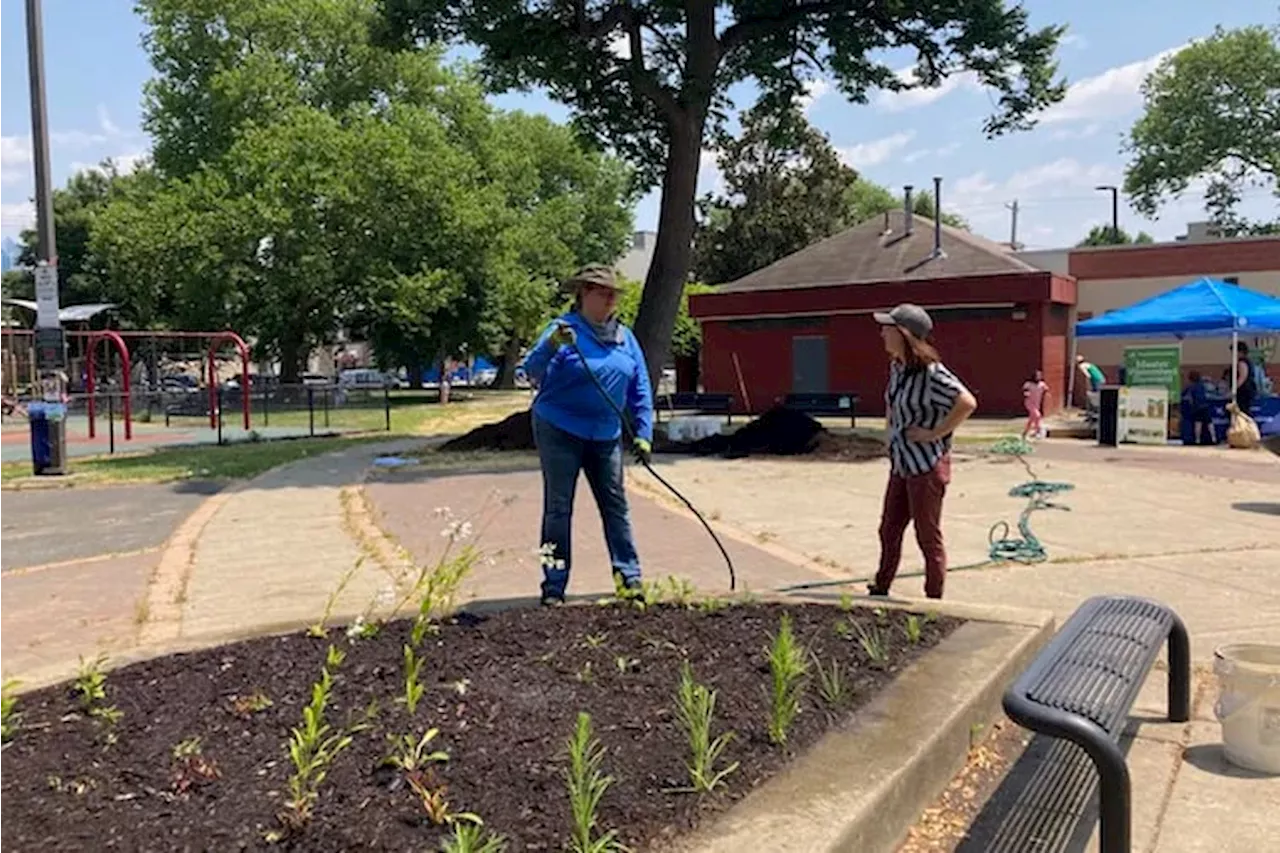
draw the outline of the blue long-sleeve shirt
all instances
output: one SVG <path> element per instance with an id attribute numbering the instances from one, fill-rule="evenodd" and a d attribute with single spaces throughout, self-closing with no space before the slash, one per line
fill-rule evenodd
<path id="1" fill-rule="evenodd" d="M 630 329 L 619 323 L 617 336 L 607 341 L 601 340 L 587 321 L 576 312 L 569 312 L 550 324 L 522 360 L 521 367 L 538 390 L 532 407 L 534 414 L 572 435 L 596 441 L 614 441 L 621 435 L 621 425 L 615 412 L 586 373 L 582 361 L 570 346 L 554 347 L 549 338 L 559 323 L 568 323 L 576 333 L 578 347 L 586 359 L 586 367 L 591 370 L 617 406 L 628 415 L 634 435 L 651 443 L 653 436 L 653 399 L 646 361 L 642 350 Z"/>

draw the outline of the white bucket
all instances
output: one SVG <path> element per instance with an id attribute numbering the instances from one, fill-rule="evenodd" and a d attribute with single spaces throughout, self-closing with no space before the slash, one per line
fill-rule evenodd
<path id="1" fill-rule="evenodd" d="M 669 440 L 679 443 L 692 443 L 707 437 L 719 434 L 723 423 L 723 418 L 719 416 L 698 416 L 677 416 L 667 422 L 667 435 Z"/>
<path id="2" fill-rule="evenodd" d="M 1215 706 L 1215 715 L 1221 724 L 1225 756 L 1231 763 L 1243 768 L 1259 772 L 1280 774 L 1280 646 L 1260 644 L 1232 644 L 1216 649 L 1214 669 L 1219 685 L 1219 697 Z"/>

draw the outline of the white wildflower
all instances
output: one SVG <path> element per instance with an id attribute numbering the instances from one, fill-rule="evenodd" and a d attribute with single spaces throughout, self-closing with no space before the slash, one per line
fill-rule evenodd
<path id="1" fill-rule="evenodd" d="M 347 638 L 351 640 L 357 639 L 363 637 L 366 629 L 364 618 L 362 615 L 356 618 L 352 624 L 348 626 L 346 633 Z"/>
<path id="2" fill-rule="evenodd" d="M 470 537 L 472 533 L 472 526 L 469 521 L 461 520 L 453 520 L 441 532 L 442 537 L 451 539 L 455 541 L 464 540 Z"/>

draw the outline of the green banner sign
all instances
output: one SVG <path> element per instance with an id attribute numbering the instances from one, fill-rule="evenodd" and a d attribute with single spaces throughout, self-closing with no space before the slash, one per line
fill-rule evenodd
<path id="1" fill-rule="evenodd" d="M 1124 355 L 1125 385 L 1135 387 L 1160 387 L 1168 389 L 1170 402 L 1180 400 L 1181 390 L 1181 345 L 1126 347 Z"/>

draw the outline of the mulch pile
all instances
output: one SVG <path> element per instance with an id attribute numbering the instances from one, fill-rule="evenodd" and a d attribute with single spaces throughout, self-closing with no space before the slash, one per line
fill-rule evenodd
<path id="1" fill-rule="evenodd" d="M 805 413 L 779 406 L 773 408 L 729 435 L 714 435 L 689 443 L 663 442 L 658 449 L 664 452 L 700 455 L 719 455 L 729 459 L 761 455 L 802 456 L 825 460 L 860 461 L 884 457 L 887 453 L 884 443 L 873 437 L 837 434 L 828 430 L 818 421 Z"/>
<path id="2" fill-rule="evenodd" d="M 782 407 L 776 407 L 728 435 L 715 435 L 690 443 L 671 442 L 659 436 L 655 441 L 655 452 L 734 458 L 762 455 L 787 456 L 805 456 L 818 460 L 859 461 L 881 458 L 888 454 L 883 441 L 873 437 L 833 433 L 807 414 Z M 535 451 L 530 409 L 511 415 L 499 422 L 482 426 L 442 444 L 439 451 Z"/>
<path id="3" fill-rule="evenodd" d="M 479 450 L 516 451 L 532 450 L 536 449 L 533 435 L 531 410 L 525 410 L 511 415 L 499 422 L 482 426 L 446 442 L 440 446 L 439 451 L 475 451 Z"/>
<path id="4" fill-rule="evenodd" d="M 104 704 L 123 715 L 114 723 L 84 714 L 66 683 L 18 697 L 19 728 L 3 754 L 1 842 L 5 851 L 269 849 L 264 835 L 277 829 L 293 766 L 286 747 L 332 643 L 347 653 L 334 675 L 325 721 L 335 734 L 353 722 L 367 721 L 327 770 L 309 823 L 273 848 L 298 851 L 435 850 L 449 833 L 430 821 L 404 770 L 385 765 L 391 742 L 439 728 L 427 751 L 446 750 L 448 761 L 430 763 L 426 783 L 457 812 L 473 812 L 510 841 L 509 852 L 563 850 L 572 820 L 565 782 L 566 744 L 579 710 L 591 714 L 593 732 L 605 749 L 600 771 L 614 778 L 600 801 L 596 834 L 615 829 L 632 849 L 652 849 L 740 799 L 880 691 L 902 668 L 961 624 L 952 618 L 920 619 L 919 642 L 909 643 L 905 612 L 860 610 L 848 615 L 831 606 L 736 604 L 716 611 L 663 605 L 641 610 L 627 606 L 513 610 L 450 619 L 420 647 L 426 691 L 413 716 L 404 705 L 403 644 L 408 642 L 409 624 L 394 622 L 369 639 L 349 640 L 336 628 L 323 639 L 300 634 L 266 638 L 131 665 L 106 675 Z M 829 667 L 839 661 L 851 692 L 843 705 L 826 704 L 813 674 L 784 748 L 767 739 L 770 675 L 764 652 L 784 610 L 792 614 L 795 638 Z M 669 790 L 687 784 L 688 747 L 674 711 L 680 661 L 688 659 L 695 678 L 718 691 L 713 734 L 735 732 L 718 765 L 742 762 L 713 794 L 698 796 Z M 887 663 L 872 663 L 850 623 L 883 637 Z"/>

